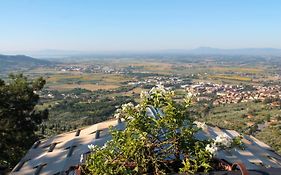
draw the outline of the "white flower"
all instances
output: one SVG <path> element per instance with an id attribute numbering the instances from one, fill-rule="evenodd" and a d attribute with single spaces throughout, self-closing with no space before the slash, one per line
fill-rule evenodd
<path id="1" fill-rule="evenodd" d="M 186 98 L 192 98 L 193 96 L 193 94 L 189 92 L 188 93 L 186 96 Z"/>
<path id="2" fill-rule="evenodd" d="M 120 119 L 120 113 L 116 113 L 115 112 L 114 117 L 118 119 L 119 117 Z"/>
<path id="3" fill-rule="evenodd" d="M 138 111 L 140 111 L 142 108 L 143 107 L 139 104 L 135 106 L 135 109 Z"/>
<path id="4" fill-rule="evenodd" d="M 230 147 L 232 143 L 232 139 L 226 134 L 224 133 L 219 135 L 218 135 L 215 140 L 214 139 L 215 144 L 220 145 L 227 147 Z"/>
<path id="5" fill-rule="evenodd" d="M 206 130 L 207 128 L 207 124 L 206 126 L 205 122 L 202 122 L 194 121 L 194 125 L 195 123 L 197 127 L 203 130 Z"/>
<path id="6" fill-rule="evenodd" d="M 130 103 L 124 104 L 121 106 L 123 111 L 128 109 L 132 107 L 134 107 L 133 103 L 129 102 Z"/>
<path id="7" fill-rule="evenodd" d="M 218 147 L 213 144 L 209 145 L 211 144 L 207 144 L 205 148 L 206 151 L 208 151 L 213 155 L 215 155 L 218 150 Z"/>
<path id="8" fill-rule="evenodd" d="M 162 92 L 166 92 L 166 91 L 165 87 L 161 84 L 157 84 L 159 85 L 156 85 L 156 89 L 162 91 Z"/>
<path id="9" fill-rule="evenodd" d="M 146 91 L 142 91 L 140 94 L 140 98 L 142 99 L 147 98 L 149 98 L 149 93 Z"/>
<path id="10" fill-rule="evenodd" d="M 80 163 L 83 163 L 84 157 L 84 155 L 82 153 L 80 156 Z"/>
<path id="11" fill-rule="evenodd" d="M 122 112 L 122 111 L 119 107 L 116 111 L 116 113 L 118 113 Z"/>
<path id="12" fill-rule="evenodd" d="M 167 92 L 164 86 L 160 84 L 158 85 L 155 86 L 157 87 L 153 87 L 149 92 L 149 93 L 153 93 L 160 92 L 162 94 L 168 93 Z"/>
<path id="13" fill-rule="evenodd" d="M 96 150 L 94 149 L 98 146 L 96 145 L 90 144 L 92 145 L 88 145 L 88 147 L 91 151 Z"/>
<path id="14" fill-rule="evenodd" d="M 105 143 L 102 147 L 102 149 L 105 149 L 107 147 L 107 143 Z"/>

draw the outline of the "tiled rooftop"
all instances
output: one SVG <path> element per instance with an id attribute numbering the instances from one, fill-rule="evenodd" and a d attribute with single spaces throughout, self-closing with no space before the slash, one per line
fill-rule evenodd
<path id="1" fill-rule="evenodd" d="M 123 130 L 125 127 L 125 123 L 115 119 L 110 120 L 71 132 L 58 135 L 46 140 L 36 142 L 13 170 L 11 174 L 16 175 L 21 175 L 38 174 L 42 175 L 46 174 L 50 175 L 63 174 L 71 167 L 79 164 L 81 154 L 85 154 L 89 153 L 88 145 L 92 144 L 100 146 L 103 146 L 105 142 L 111 139 L 109 132 L 109 125 L 119 130 Z M 269 146 L 253 137 L 254 136 L 245 136 L 242 140 L 246 147 L 245 150 L 236 149 L 232 149 L 228 151 L 220 151 L 217 155 L 218 158 L 223 159 L 230 163 L 239 162 L 243 162 L 248 170 L 256 170 L 264 168 L 281 168 L 281 156 L 274 152 Z M 196 136 L 199 139 L 210 138 L 214 138 L 218 135 L 224 133 L 233 138 L 234 137 L 240 134 L 233 130 L 222 129 L 215 127 L 207 126 L 204 130 L 199 132 Z"/>
<path id="2" fill-rule="evenodd" d="M 247 136 L 247 135 L 243 137 L 242 141 L 245 145 L 245 149 L 243 150 L 236 148 L 234 148 L 228 151 L 224 150 L 220 150 L 216 156 L 218 158 L 226 160 L 228 162 L 232 163 L 237 162 L 241 162 L 245 165 L 248 170 L 255 170 L 263 168 L 281 168 L 281 156 L 276 153 L 273 149 L 264 143 L 252 136 Z M 212 127 L 208 126 L 205 130 L 200 132 L 197 137 L 213 138 L 213 139 L 218 135 L 225 133 L 226 134 L 230 137 L 232 138 L 239 135 L 239 133 L 233 130 L 221 129 L 217 127 Z"/>
<path id="3" fill-rule="evenodd" d="M 115 119 L 103 122 L 81 129 L 71 132 L 58 135 L 46 140 L 35 142 L 33 146 L 12 171 L 11 174 L 16 175 L 25 175 L 34 174 L 47 175 L 62 174 L 72 166 L 78 165 L 80 161 L 81 154 L 85 154 L 89 153 L 88 145 L 92 144 L 100 146 L 103 146 L 105 142 L 106 142 L 112 138 L 109 134 L 109 126 L 113 126 L 114 128 L 122 130 L 126 125 L 118 120 Z"/>

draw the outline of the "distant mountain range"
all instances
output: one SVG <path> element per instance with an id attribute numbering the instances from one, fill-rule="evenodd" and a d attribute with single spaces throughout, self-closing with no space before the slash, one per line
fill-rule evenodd
<path id="1" fill-rule="evenodd" d="M 172 49 L 168 50 L 148 51 L 101 51 L 97 52 L 85 51 L 79 51 L 57 50 L 46 50 L 30 52 L 27 53 L 21 52 L 25 54 L 32 55 L 33 57 L 22 55 L 0 55 L 0 73 L 5 71 L 15 69 L 13 70 L 20 69 L 18 70 L 29 68 L 36 66 L 45 66 L 54 64 L 54 62 L 59 60 L 64 62 L 68 60 L 77 61 L 82 61 L 82 58 L 89 59 L 93 58 L 97 58 L 112 57 L 110 58 L 127 57 L 142 56 L 143 58 L 151 56 L 155 57 L 160 56 L 174 56 L 181 55 L 179 56 L 190 55 L 237 55 L 270 56 L 281 56 L 281 49 L 269 48 L 253 48 L 231 49 L 222 49 L 207 47 L 200 47 L 195 49 Z M 39 57 L 41 59 L 35 59 Z M 49 61 L 43 59 L 45 59 L 51 60 Z"/>
<path id="2" fill-rule="evenodd" d="M 199 48 L 188 50 L 168 50 L 168 52 L 173 53 L 183 53 L 201 55 L 264 55 L 281 56 L 281 49 L 269 48 L 251 48 L 233 49 L 222 49 L 207 47 L 199 47 Z"/>
<path id="3" fill-rule="evenodd" d="M 200 48 L 192 49 L 171 49 L 161 50 L 139 51 L 86 51 L 64 50 L 45 50 L 30 52 L 27 53 L 23 52 L 23 53 L 34 56 L 40 58 L 49 58 L 47 59 L 58 58 L 78 56 L 122 56 L 147 55 L 166 55 L 164 54 L 173 55 L 183 55 L 187 54 L 198 55 L 244 55 L 267 56 L 281 56 L 281 49 L 271 48 L 253 48 L 231 49 L 223 49 L 207 47 L 198 47 Z"/>
<path id="4" fill-rule="evenodd" d="M 52 65 L 53 63 L 49 61 L 45 60 L 37 59 L 27 56 L 23 55 L 0 55 L 0 73 L 3 73 L 9 71 L 16 71 L 25 70 L 31 68 L 35 66 L 45 66 Z"/>

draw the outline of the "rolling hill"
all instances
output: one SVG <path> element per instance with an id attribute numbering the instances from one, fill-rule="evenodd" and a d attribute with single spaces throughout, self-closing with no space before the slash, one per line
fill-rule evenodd
<path id="1" fill-rule="evenodd" d="M 8 72 L 17 70 L 18 71 L 26 70 L 36 66 L 49 66 L 55 64 L 51 62 L 46 60 L 38 59 L 33 58 L 28 56 L 22 55 L 0 55 L 0 73 L 6 73 Z"/>

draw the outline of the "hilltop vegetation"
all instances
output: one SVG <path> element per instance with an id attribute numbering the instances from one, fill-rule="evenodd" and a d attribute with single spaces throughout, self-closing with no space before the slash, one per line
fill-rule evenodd
<path id="1" fill-rule="evenodd" d="M 27 70 L 34 67 L 45 66 L 51 65 L 54 64 L 50 62 L 45 60 L 36 59 L 28 56 L 22 55 L 0 55 L 0 73 L 15 72 Z"/>

